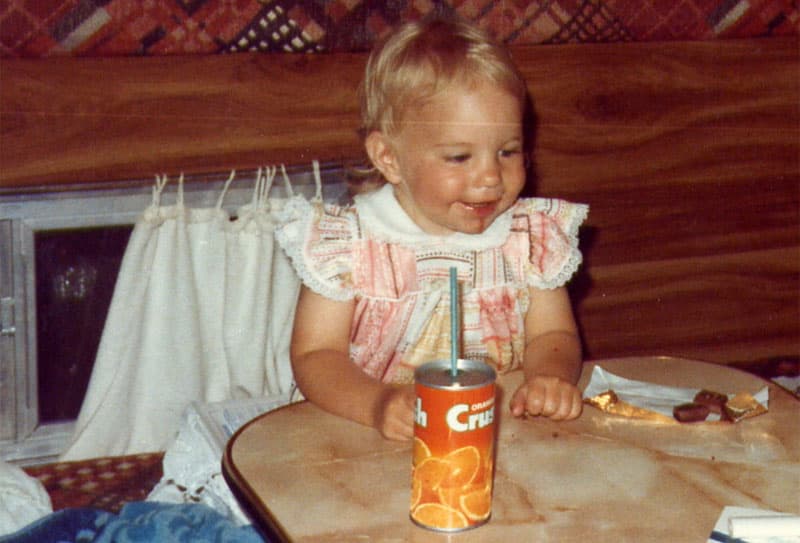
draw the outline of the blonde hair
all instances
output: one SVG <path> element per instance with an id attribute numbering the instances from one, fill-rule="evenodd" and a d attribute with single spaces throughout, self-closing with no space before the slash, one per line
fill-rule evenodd
<path id="1" fill-rule="evenodd" d="M 363 139 L 374 130 L 389 135 L 395 134 L 407 110 L 431 99 L 452 85 L 471 85 L 477 82 L 488 81 L 499 86 L 519 99 L 522 109 L 527 97 L 527 87 L 507 50 L 471 22 L 455 17 L 442 18 L 438 16 L 401 25 L 374 48 L 368 60 L 359 93 L 361 104 L 361 120 L 360 133 Z M 363 172 L 371 188 L 383 182 L 373 169 L 370 174 Z"/>

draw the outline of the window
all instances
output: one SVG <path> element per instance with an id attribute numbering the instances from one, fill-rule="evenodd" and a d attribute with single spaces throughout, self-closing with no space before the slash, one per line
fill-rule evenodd
<path id="1" fill-rule="evenodd" d="M 0 196 L 0 458 L 26 463 L 51 460 L 63 450 L 70 436 L 87 387 L 120 264 L 134 221 L 152 201 L 152 191 L 146 182 L 139 182 L 133 187 Z M 190 207 L 211 207 L 216 205 L 227 175 L 187 177 L 184 184 L 184 202 Z M 224 206 L 232 216 L 237 208 L 252 201 L 256 171 L 238 173 L 225 196 Z M 322 167 L 323 195 L 327 201 L 341 200 L 347 194 L 340 166 Z M 288 171 L 294 192 L 312 197 L 316 190 L 312 171 L 307 168 Z M 177 179 L 171 179 L 161 198 L 162 205 L 174 204 L 178 184 Z M 280 198 L 286 195 L 282 178 L 277 175 L 270 198 Z"/>

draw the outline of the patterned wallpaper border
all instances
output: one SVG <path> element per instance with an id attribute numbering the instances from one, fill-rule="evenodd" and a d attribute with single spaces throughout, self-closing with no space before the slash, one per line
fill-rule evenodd
<path id="1" fill-rule="evenodd" d="M 418 18 L 432 11 L 455 11 L 488 29 L 498 38 L 510 44 L 549 44 L 553 43 L 729 39 L 799 34 L 800 24 L 800 2 L 787 0 L 547 0 L 533 1 L 497 0 L 395 0 L 387 2 L 347 0 L 0 0 L 0 57 L 92 56 L 206 54 L 245 51 L 284 52 L 325 52 L 365 50 L 392 25 L 405 20 Z"/>

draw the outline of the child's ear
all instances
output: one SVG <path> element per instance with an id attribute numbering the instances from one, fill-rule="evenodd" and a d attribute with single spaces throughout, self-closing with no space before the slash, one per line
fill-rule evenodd
<path id="1" fill-rule="evenodd" d="M 382 132 L 376 130 L 369 133 L 365 141 L 365 149 L 372 163 L 389 183 L 398 184 L 401 178 L 398 165 L 397 156 L 389 138 Z"/>

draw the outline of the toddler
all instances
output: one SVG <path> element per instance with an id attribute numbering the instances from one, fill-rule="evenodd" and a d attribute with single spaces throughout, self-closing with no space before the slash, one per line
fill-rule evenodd
<path id="1" fill-rule="evenodd" d="M 525 182 L 526 145 L 523 123 L 528 89 L 506 51 L 472 24 L 458 20 L 433 19 L 402 25 L 374 50 L 369 59 L 362 88 L 362 131 L 365 149 L 378 182 L 366 184 L 351 205 L 337 206 L 295 198 L 287 203 L 276 235 L 302 280 L 291 346 L 292 366 L 297 385 L 306 398 L 333 413 L 376 428 L 388 439 L 407 439 L 413 436 L 413 371 L 424 362 L 450 357 L 449 267 L 456 267 L 461 297 L 461 357 L 484 360 L 501 372 L 522 369 L 525 380 L 509 401 L 513 416 L 538 415 L 561 421 L 579 416 L 583 404 L 576 384 L 582 364 L 581 347 L 565 284 L 581 262 L 576 233 L 588 207 L 557 200 L 519 198 Z"/>

